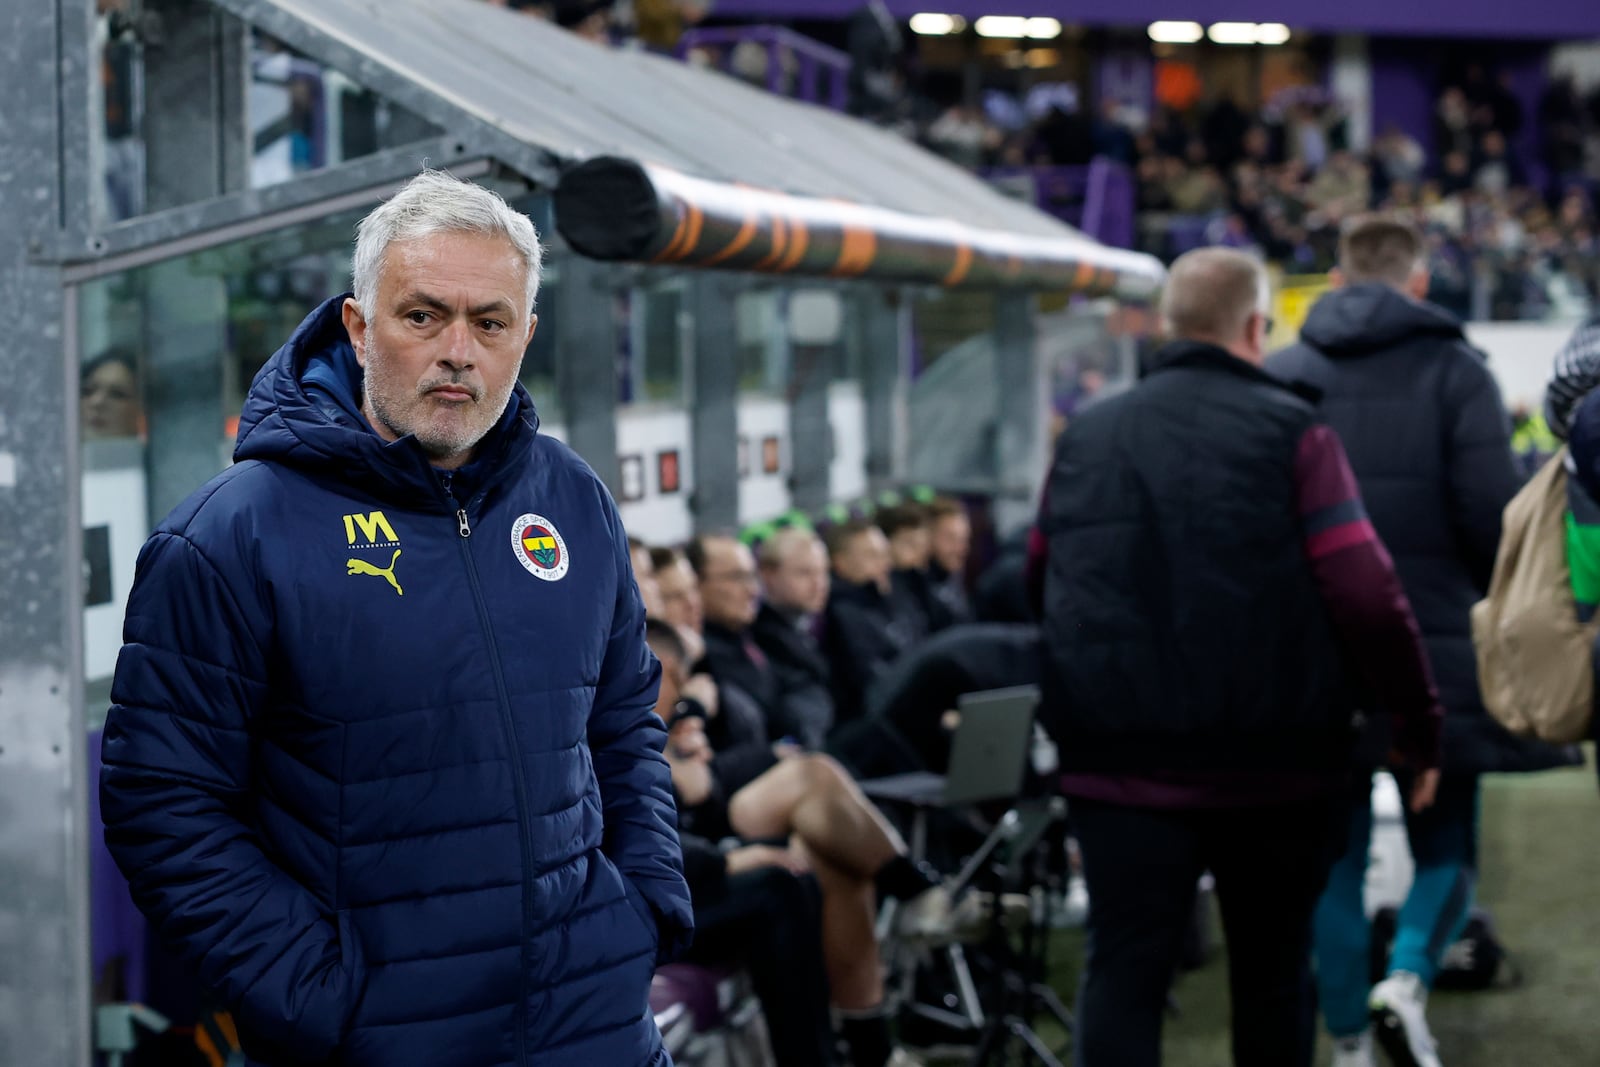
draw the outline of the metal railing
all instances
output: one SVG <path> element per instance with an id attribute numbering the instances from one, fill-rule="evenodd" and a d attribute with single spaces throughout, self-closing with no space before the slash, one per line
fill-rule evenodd
<path id="1" fill-rule="evenodd" d="M 765 87 L 773 93 L 840 111 L 847 110 L 850 55 L 782 26 L 760 25 L 690 29 L 683 34 L 674 54 L 684 60 L 694 51 L 707 50 L 716 56 L 714 66 L 729 73 L 735 50 L 740 44 L 753 44 L 763 49 L 765 56 Z"/>
<path id="2" fill-rule="evenodd" d="M 1082 166 L 1047 166 L 995 169 L 985 173 L 988 179 L 1001 185 L 1026 190 L 1032 203 L 1041 210 L 1081 230 L 1108 247 L 1134 248 L 1136 234 L 1135 191 L 1132 174 L 1126 166 L 1106 157 L 1096 157 L 1090 164 Z"/>

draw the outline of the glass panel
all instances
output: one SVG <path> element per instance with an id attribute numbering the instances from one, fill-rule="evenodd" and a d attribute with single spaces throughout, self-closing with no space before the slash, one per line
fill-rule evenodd
<path id="1" fill-rule="evenodd" d="M 773 393 L 785 393 L 789 377 L 789 359 L 786 308 L 787 292 L 781 289 L 762 285 L 743 290 L 736 298 L 735 319 L 737 342 L 737 371 L 740 390 Z"/>
<path id="2" fill-rule="evenodd" d="M 296 51 L 264 32 L 249 30 L 244 126 L 226 117 L 223 125 L 197 121 L 194 128 L 163 127 L 169 137 L 196 138 L 207 147 L 248 129 L 248 185 L 255 188 L 276 184 L 307 172 L 440 135 L 442 128 Z M 95 41 L 103 91 L 94 95 L 92 129 L 94 167 L 103 175 L 95 190 L 94 218 L 98 224 L 124 220 L 146 212 L 147 150 L 146 96 L 155 52 L 147 52 L 148 23 L 128 0 L 102 0 Z M 161 57 L 165 64 L 188 64 L 202 58 L 182 52 Z M 201 183 L 194 196 L 210 195 L 211 190 Z M 207 72 L 198 65 L 188 74 L 203 78 Z M 207 57 L 212 64 L 225 62 L 221 53 Z"/>
<path id="3" fill-rule="evenodd" d="M 626 402 L 684 404 L 687 394 L 685 351 L 685 284 L 682 280 L 663 277 L 641 285 L 630 292 L 627 301 L 630 388 L 624 396 Z"/>
<path id="4" fill-rule="evenodd" d="M 251 34 L 249 120 L 254 140 L 250 179 L 252 188 L 271 185 L 303 173 L 441 134 L 440 127 L 363 87 L 345 75 L 325 67 L 257 29 Z"/>
<path id="5" fill-rule="evenodd" d="M 942 290 L 919 290 L 913 303 L 914 355 L 913 372 L 918 375 L 930 368 L 948 352 L 992 331 L 996 320 L 993 293 L 981 291 L 963 292 Z"/>
<path id="6" fill-rule="evenodd" d="M 96 194 L 92 215 L 96 222 L 114 222 L 129 218 L 143 211 L 145 179 L 143 141 L 139 135 L 144 111 L 143 62 L 133 20 L 125 9 L 125 0 L 102 2 L 95 26 L 102 92 L 95 95 L 92 105 L 98 110 L 91 133 L 94 148 L 98 153 L 102 183 Z"/>
<path id="7" fill-rule="evenodd" d="M 535 307 L 539 322 L 525 354 L 519 377 L 520 382 L 530 394 L 542 422 L 558 421 L 557 368 L 559 293 L 562 282 L 559 260 L 552 256 L 547 258 Z"/>

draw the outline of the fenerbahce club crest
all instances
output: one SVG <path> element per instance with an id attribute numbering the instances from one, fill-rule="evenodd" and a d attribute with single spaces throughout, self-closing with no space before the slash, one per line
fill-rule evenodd
<path id="1" fill-rule="evenodd" d="M 534 514 L 523 514 L 512 525 L 512 547 L 518 561 L 530 573 L 543 581 L 558 581 L 567 574 L 569 567 L 567 547 L 553 523 L 541 516 Z"/>

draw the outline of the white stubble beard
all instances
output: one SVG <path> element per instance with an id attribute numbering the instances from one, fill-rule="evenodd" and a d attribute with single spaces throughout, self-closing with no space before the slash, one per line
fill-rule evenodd
<path id="1" fill-rule="evenodd" d="M 459 422 L 452 430 L 438 431 L 424 415 L 434 402 L 425 397 L 426 391 L 454 381 L 452 375 L 431 376 L 413 387 L 397 382 L 386 370 L 389 364 L 375 343 L 369 328 L 363 347 L 363 391 L 365 403 L 371 414 L 399 437 L 411 434 L 431 459 L 444 459 L 470 451 L 498 424 L 515 388 L 517 376 L 513 375 L 499 396 L 481 389 L 476 390 L 469 417 Z M 393 397 L 409 391 L 413 402 L 409 409 L 398 410 Z"/>

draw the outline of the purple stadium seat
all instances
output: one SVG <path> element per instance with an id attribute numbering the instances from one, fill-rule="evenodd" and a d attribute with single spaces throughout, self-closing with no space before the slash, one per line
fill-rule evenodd
<path id="1" fill-rule="evenodd" d="M 680 963 L 666 965 L 658 969 L 652 985 L 651 1004 L 655 1010 L 659 997 L 665 997 L 667 1003 L 678 1002 L 687 1006 L 694 1021 L 695 1031 L 704 1033 L 722 1026 L 733 1004 L 731 982 L 739 973 L 733 969 Z"/>
<path id="2" fill-rule="evenodd" d="M 109 962 L 119 959 L 126 982 L 125 995 L 129 1001 L 142 1002 L 147 996 L 145 977 L 147 928 L 145 920 L 132 901 L 127 883 L 116 866 L 105 844 L 99 804 L 99 785 L 102 733 L 90 732 L 87 741 L 87 781 L 89 805 L 89 847 L 91 910 L 91 949 L 94 980 L 98 980 Z"/>

